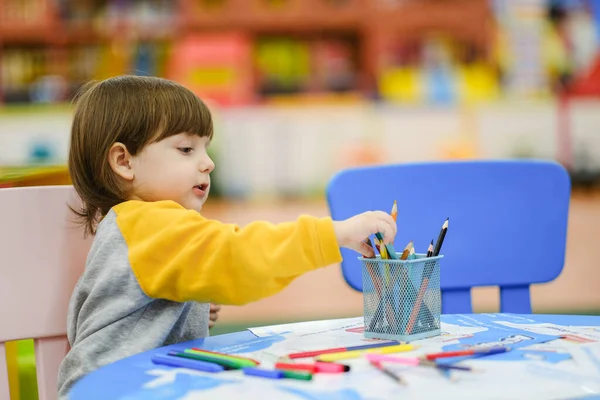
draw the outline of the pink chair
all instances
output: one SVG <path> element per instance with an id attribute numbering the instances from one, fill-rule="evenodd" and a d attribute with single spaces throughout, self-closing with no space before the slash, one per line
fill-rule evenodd
<path id="1" fill-rule="evenodd" d="M 57 399 L 57 380 L 58 368 L 68 349 L 66 334 L 66 322 L 69 299 L 73 289 L 84 268 L 91 240 L 84 240 L 82 228 L 77 225 L 68 204 L 77 205 L 79 200 L 72 186 L 44 186 L 0 189 L 0 399 L 10 399 L 6 361 L 5 341 L 33 338 L 35 343 L 37 378 L 40 400 Z"/>

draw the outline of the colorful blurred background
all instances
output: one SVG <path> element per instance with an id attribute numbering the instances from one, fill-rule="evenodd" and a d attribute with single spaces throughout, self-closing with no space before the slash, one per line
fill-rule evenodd
<path id="1" fill-rule="evenodd" d="M 322 217 L 328 214 L 323 194 L 326 183 L 336 171 L 358 165 L 454 159 L 537 158 L 557 160 L 568 169 L 573 180 L 566 267 L 557 281 L 532 288 L 533 307 L 536 312 L 600 313 L 600 269 L 592 251 L 600 236 L 600 0 L 86 0 L 0 0 L 0 187 L 69 183 L 66 165 L 71 114 L 70 98 L 85 81 L 125 74 L 161 76 L 180 82 L 205 99 L 215 116 L 216 133 L 211 152 L 216 162 L 213 196 L 204 210 L 207 216 L 242 225 L 259 218 L 278 223 L 308 212 Z M 242 307 L 224 307 L 213 334 L 278 322 L 362 315 L 362 296 L 347 287 L 337 266 L 307 274 L 274 297 Z M 474 290 L 475 311 L 497 311 L 497 289 L 485 288 Z M 21 373 L 21 396 L 27 399 L 34 377 Z M 20 362 L 31 355 L 30 342 L 20 342 Z"/>

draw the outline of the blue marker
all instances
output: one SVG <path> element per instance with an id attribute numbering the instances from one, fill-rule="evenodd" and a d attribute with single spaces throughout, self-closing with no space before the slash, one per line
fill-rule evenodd
<path id="1" fill-rule="evenodd" d="M 261 377 L 272 379 L 282 379 L 284 376 L 284 372 L 279 370 L 269 370 L 258 368 L 249 367 L 247 368 L 243 368 L 243 372 L 245 375 Z"/>
<path id="2" fill-rule="evenodd" d="M 166 355 L 157 354 L 152 357 L 152 361 L 154 364 L 171 366 L 174 367 L 187 368 L 207 372 L 220 372 L 224 370 L 223 366 L 213 363 L 202 361 L 183 358 Z"/>

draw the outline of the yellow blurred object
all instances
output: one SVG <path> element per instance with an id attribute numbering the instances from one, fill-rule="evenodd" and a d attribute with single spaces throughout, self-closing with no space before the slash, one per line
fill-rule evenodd
<path id="1" fill-rule="evenodd" d="M 379 82 L 379 88 L 383 98 L 390 101 L 409 103 L 417 103 L 423 101 L 424 92 L 422 80 L 419 70 L 415 68 L 396 68 L 385 71 L 381 74 Z"/>
<path id="2" fill-rule="evenodd" d="M 358 358 L 365 354 L 386 354 L 410 351 L 415 350 L 416 346 L 409 344 L 402 344 L 398 345 L 376 348 L 365 350 L 359 350 L 336 353 L 323 354 L 316 358 L 320 361 L 327 362 L 331 362 L 348 359 Z"/>
<path id="3" fill-rule="evenodd" d="M 459 72 L 459 92 L 460 98 L 463 103 L 470 104 L 484 101 L 488 101 L 496 99 L 500 92 L 498 82 L 492 69 L 482 63 L 474 63 L 474 64 L 461 68 Z"/>
<path id="4" fill-rule="evenodd" d="M 462 139 L 455 142 L 444 145 L 441 151 L 440 159 L 461 160 L 477 158 L 477 151 L 474 145 L 470 142 L 469 142 Z"/>
<path id="5" fill-rule="evenodd" d="M 0 167 L 0 188 L 5 187 L 40 186 L 51 185 L 67 185 L 72 183 L 66 166 L 25 166 L 23 167 Z"/>
<path id="6" fill-rule="evenodd" d="M 17 354 L 17 342 L 5 342 L 6 360 L 8 372 L 9 388 L 10 398 L 16 400 L 20 399 L 20 393 L 19 376 Z"/>

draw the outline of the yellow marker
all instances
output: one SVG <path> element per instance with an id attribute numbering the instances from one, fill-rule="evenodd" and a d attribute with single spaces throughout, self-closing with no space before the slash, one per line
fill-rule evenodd
<path id="1" fill-rule="evenodd" d="M 317 357 L 318 361 L 328 362 L 332 362 L 340 360 L 358 358 L 365 354 L 386 354 L 410 351 L 416 349 L 416 346 L 409 344 L 403 344 L 401 345 L 389 346 L 364 350 L 359 350 L 327 354 L 323 354 Z"/>

